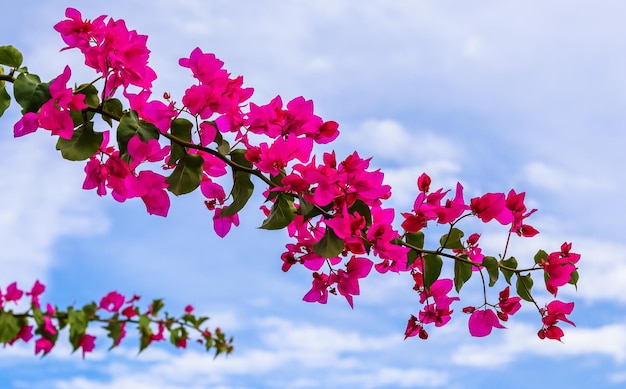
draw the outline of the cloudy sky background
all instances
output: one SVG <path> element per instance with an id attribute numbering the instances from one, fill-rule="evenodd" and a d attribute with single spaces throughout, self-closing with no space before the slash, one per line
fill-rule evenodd
<path id="1" fill-rule="evenodd" d="M 280 270 L 285 232 L 260 231 L 259 197 L 242 215 L 242 225 L 224 239 L 217 238 L 199 194 L 173 200 L 169 218 L 150 217 L 139 200 L 120 204 L 81 189 L 84 164 L 63 161 L 54 149 L 55 140 L 43 132 L 13 140 L 11 128 L 19 118 L 15 104 L 0 120 L 0 282 L 2 288 L 15 279 L 26 285 L 40 278 L 48 287 L 45 298 L 61 306 L 98 299 L 110 290 L 163 298 L 173 312 L 190 303 L 236 339 L 235 354 L 215 360 L 194 347 L 181 353 L 169 347 L 151 349 L 138 356 L 133 338 L 111 353 L 104 342 L 84 361 L 63 342 L 43 361 L 33 355 L 33 344 L 0 350 L 0 385 L 4 388 L 156 388 L 160 389 L 361 387 L 365 388 L 592 387 L 622 387 L 626 382 L 626 245 L 623 238 L 625 175 L 626 42 L 626 4 L 616 1 L 554 1 L 548 2 L 356 1 L 110 1 L 99 4 L 52 0 L 15 3 L 0 24 L 0 44 L 13 44 L 24 53 L 25 65 L 48 81 L 70 63 L 78 83 L 93 79 L 76 52 L 57 52 L 64 44 L 51 27 L 63 18 L 66 6 L 77 6 L 91 20 L 102 14 L 126 19 L 128 26 L 150 36 L 151 64 L 160 76 L 153 90 L 156 96 L 167 90 L 178 100 L 192 80 L 176 63 L 198 46 L 217 55 L 234 75 L 243 74 L 246 85 L 256 88 L 253 100 L 261 105 L 280 93 L 284 101 L 302 95 L 315 101 L 317 115 L 339 122 L 342 133 L 334 147 L 342 157 L 356 150 L 384 170 L 394 195 L 389 205 L 408 211 L 416 194 L 415 180 L 423 170 L 432 175 L 434 187 L 451 187 L 459 180 L 466 188 L 466 198 L 490 191 L 526 190 L 529 206 L 540 208 L 531 221 L 542 233 L 531 240 L 515 240 L 510 250 L 521 261 L 530 261 L 538 248 L 554 251 L 565 241 L 574 241 L 574 252 L 581 252 L 579 292 L 567 287 L 558 296 L 577 305 L 572 317 L 578 327 L 565 329 L 564 343 L 540 341 L 535 335 L 540 326 L 538 314 L 529 306 L 489 338 L 471 339 L 461 307 L 481 301 L 472 286 L 463 292 L 450 325 L 430 332 L 429 341 L 401 340 L 407 317 L 420 309 L 408 276 L 370 276 L 351 311 L 343 298 L 334 298 L 325 306 L 300 301 L 310 286 L 310 273 L 297 268 L 284 275 Z M 506 231 L 496 228 L 483 235 L 483 248 L 495 254 L 503 249 Z M 463 226 L 468 232 L 483 227 L 469 222 Z"/>

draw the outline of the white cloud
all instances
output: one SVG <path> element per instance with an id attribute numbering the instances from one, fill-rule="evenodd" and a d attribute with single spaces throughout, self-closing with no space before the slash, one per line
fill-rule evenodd
<path id="1" fill-rule="evenodd" d="M 54 149 L 54 143 L 43 133 L 36 133 L 23 138 L 14 140 L 4 135 L 0 147 L 0 204 L 0 265 L 5 269 L 11 269 L 0 273 L 0 286 L 4 286 L 8 283 L 17 280 L 23 288 L 29 287 L 36 278 L 46 278 L 50 266 L 54 264 L 52 250 L 60 238 L 69 236 L 82 237 L 102 233 L 107 230 L 107 220 L 101 212 L 99 199 L 82 189 L 82 165 L 61 159 Z M 3 117 L 1 122 L 9 124 L 8 117 Z"/>
<path id="2" fill-rule="evenodd" d="M 511 363 L 518 358 L 536 355 L 555 357 L 574 357 L 590 355 L 608 357 L 619 363 L 626 361 L 626 326 L 622 324 L 609 324 L 595 328 L 572 327 L 567 324 L 561 325 L 565 332 L 562 343 L 549 340 L 540 340 L 537 336 L 538 326 L 534 327 L 527 324 L 511 322 L 506 330 L 500 331 L 490 339 L 478 339 L 473 342 L 460 346 L 451 359 L 455 364 L 480 368 L 498 368 Z"/>

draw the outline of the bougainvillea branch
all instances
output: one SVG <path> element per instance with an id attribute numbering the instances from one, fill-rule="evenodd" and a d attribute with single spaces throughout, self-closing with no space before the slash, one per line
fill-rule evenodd
<path id="1" fill-rule="evenodd" d="M 120 202 L 139 197 L 150 214 L 165 217 L 170 209 L 170 193 L 179 196 L 200 189 L 207 210 L 211 213 L 216 234 L 223 238 L 239 221 L 239 214 L 254 193 L 253 176 L 265 186 L 262 230 L 286 230 L 291 239 L 280 258 L 283 272 L 300 265 L 312 273 L 312 283 L 302 300 L 325 304 L 331 294 L 343 296 L 351 307 L 360 291 L 360 281 L 373 273 L 402 273 L 413 279 L 421 310 L 408 319 L 404 337 L 428 338 L 427 325 L 444 326 L 450 321 L 459 296 L 449 296 L 453 289 L 457 292 L 478 272 L 483 291 L 483 304 L 465 306 L 471 336 L 487 336 L 521 308 L 522 300 L 534 304 L 541 318 L 539 337 L 560 340 L 564 334 L 557 324 L 568 320 L 574 304 L 555 300 L 541 308 L 534 297 L 532 272 L 543 272 L 546 291 L 555 298 L 560 287 L 577 284 L 579 254 L 572 253 L 569 242 L 551 254 L 539 249 L 531 266 L 519 266 L 516 258 L 507 254 L 511 237 L 531 238 L 540 232 L 525 221 L 537 210 L 526 210 L 525 192 L 487 193 L 465 201 L 461 183 L 452 190 L 431 190 L 432 179 L 424 172 L 416 179 L 416 197 L 411 211 L 399 212 L 384 205 L 391 195 L 391 187 L 385 184 L 383 171 L 369 169 L 370 160 L 354 152 L 340 161 L 334 151 L 315 155 L 315 145 L 332 143 L 339 135 L 339 124 L 315 116 L 313 102 L 299 96 L 285 103 L 279 95 L 263 105 L 252 102 L 253 88 L 244 87 L 243 76 L 232 77 L 220 59 L 197 48 L 178 64 L 191 72 L 193 81 L 177 104 L 167 92 L 162 99 L 152 98 L 152 84 L 158 75 L 148 64 L 147 37 L 127 28 L 124 21 L 102 16 L 86 21 L 77 9 L 67 8 L 66 19 L 53 26 L 69 49 L 81 51 L 86 65 L 97 73 L 94 81 L 67 87 L 73 73 L 68 65 L 59 76 L 46 83 L 22 65 L 22 54 L 12 46 L 0 46 L 0 116 L 8 109 L 12 100 L 6 85 L 12 84 L 13 98 L 21 108 L 22 116 L 13 128 L 16 138 L 44 129 L 58 138 L 56 146 L 65 160 L 86 161 L 83 188 L 104 196 L 108 194 Z M 102 323 L 116 347 L 128 323 L 139 327 L 141 350 L 169 331 L 171 343 L 183 348 L 193 331 L 199 332 L 198 341 L 219 354 L 233 349 L 223 333 L 199 328 L 205 318 L 197 318 L 188 310 L 182 317 L 158 316 L 162 300 L 155 300 L 144 314 L 114 291 L 99 303 L 62 311 L 49 304 L 44 311 L 32 301 L 29 309 L 19 314 L 1 307 L 0 342 L 11 344 L 18 339 L 29 341 L 36 323 L 36 353 L 48 353 L 61 329 L 68 326 L 73 349 L 88 352 L 94 348 L 93 336 L 87 334 L 88 323 Z M 459 226 L 471 222 L 500 224 L 508 233 L 502 254 L 485 255 L 479 244 L 480 234 L 463 232 Z M 430 247 L 424 232 L 432 225 L 448 226 L 437 245 Z M 487 289 L 499 284 L 501 274 L 506 284 L 492 303 Z M 453 278 L 443 278 L 444 259 L 451 259 Z M 230 170 L 230 193 L 220 183 Z M 400 215 L 400 231 L 394 224 Z M 510 296 L 514 282 L 516 296 Z"/>

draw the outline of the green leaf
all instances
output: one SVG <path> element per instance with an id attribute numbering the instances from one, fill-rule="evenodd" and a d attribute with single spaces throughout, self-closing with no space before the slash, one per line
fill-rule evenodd
<path id="1" fill-rule="evenodd" d="M 225 156 L 229 154 L 231 150 L 230 146 L 227 140 L 222 139 L 217 149 L 217 150 L 221 155 Z"/>
<path id="2" fill-rule="evenodd" d="M 579 279 L 579 274 L 577 270 L 575 270 L 575 271 L 571 273 L 571 275 L 570 279 L 568 283 L 574 285 L 577 290 L 577 283 Z"/>
<path id="3" fill-rule="evenodd" d="M 246 150 L 244 149 L 236 149 L 231 151 L 229 155 L 230 155 L 232 161 L 241 166 L 248 168 L 252 168 L 253 166 L 252 162 L 248 161 L 245 157 Z"/>
<path id="4" fill-rule="evenodd" d="M 409 269 L 413 264 L 418 257 L 419 259 L 419 252 L 411 248 L 407 254 L 407 269 Z"/>
<path id="5" fill-rule="evenodd" d="M 155 299 L 152 301 L 151 308 L 151 314 L 153 317 L 157 317 L 160 310 L 164 307 L 164 303 L 162 299 Z"/>
<path id="6" fill-rule="evenodd" d="M 186 154 L 180 161 L 170 176 L 166 178 L 166 183 L 169 185 L 167 189 L 171 192 L 178 196 L 179 195 L 189 193 L 196 189 L 200 185 L 202 177 L 204 160 L 202 156 L 197 154 Z"/>
<path id="7" fill-rule="evenodd" d="M 77 350 L 80 346 L 81 341 L 83 336 L 86 332 L 88 324 L 88 318 L 86 314 L 83 310 L 68 309 L 68 322 L 70 327 L 69 332 L 69 340 L 73 347 L 73 352 Z"/>
<path id="8" fill-rule="evenodd" d="M 442 248 L 453 249 L 463 249 L 464 247 L 461 242 L 461 238 L 465 235 L 462 231 L 456 228 L 452 228 L 449 233 L 442 236 L 440 240 L 440 244 Z"/>
<path id="9" fill-rule="evenodd" d="M 192 136 L 192 130 L 193 126 L 192 122 L 186 119 L 182 118 L 177 118 L 172 121 L 171 128 L 171 134 L 175 137 L 179 139 L 187 142 L 191 142 Z M 173 141 L 171 143 L 171 152 L 168 164 L 171 166 L 175 164 L 188 153 L 184 147 Z"/>
<path id="10" fill-rule="evenodd" d="M 501 265 L 511 269 L 517 269 L 518 264 L 515 258 L 511 256 L 508 260 L 501 261 Z M 506 281 L 510 286 L 511 284 L 511 278 L 514 273 L 513 271 L 501 268 L 500 269 L 500 270 L 504 276 Z"/>
<path id="11" fill-rule="evenodd" d="M 152 335 L 152 332 L 149 326 L 151 322 L 150 318 L 146 314 L 141 314 L 138 320 L 138 327 L 140 334 L 140 347 L 139 352 L 143 351 L 143 350 L 149 346 L 150 342 L 150 335 Z"/>
<path id="12" fill-rule="evenodd" d="M 288 196 L 281 193 L 277 196 L 269 214 L 260 227 L 262 229 L 272 230 L 281 229 L 287 226 L 297 215 L 295 207 L 293 203 L 293 199 Z"/>
<path id="13" fill-rule="evenodd" d="M 531 292 L 533 284 L 533 281 L 530 274 L 525 275 L 527 276 L 518 276 L 516 283 L 516 287 L 517 293 L 522 299 L 527 301 L 532 302 L 533 300 L 531 296 Z"/>
<path id="14" fill-rule="evenodd" d="M 306 216 L 307 215 L 315 210 L 315 206 L 309 202 L 305 200 L 301 192 L 298 195 L 299 205 L 298 210 L 298 214 Z"/>
<path id="15" fill-rule="evenodd" d="M 116 313 L 104 328 L 107 332 L 107 337 L 111 338 L 113 342 L 109 350 L 113 349 L 116 345 L 117 342 L 121 339 L 122 335 L 122 323 L 118 319 L 118 314 Z"/>
<path id="16" fill-rule="evenodd" d="M 490 278 L 489 285 L 490 287 L 494 286 L 497 281 L 499 277 L 499 271 L 498 262 L 496 258 L 491 256 L 487 256 L 483 258 L 482 266 L 486 268 Z"/>
<path id="17" fill-rule="evenodd" d="M 343 252 L 344 248 L 344 241 L 337 236 L 331 228 L 327 226 L 325 232 L 324 236 L 317 242 L 312 245 L 313 251 L 317 254 L 325 258 L 330 258 L 339 256 Z"/>
<path id="18" fill-rule="evenodd" d="M 233 202 L 226 207 L 222 208 L 220 215 L 223 216 L 232 216 L 241 210 L 246 204 L 253 193 L 254 189 L 254 186 L 252 182 L 250 173 L 245 172 L 237 169 L 234 173 L 234 180 L 233 187 L 231 191 L 231 195 L 233 198 Z"/>
<path id="19" fill-rule="evenodd" d="M 97 107 L 99 104 L 99 92 L 97 88 L 92 84 L 82 84 L 76 89 L 79 91 L 78 94 L 83 94 L 85 97 L 84 102 L 91 107 Z"/>
<path id="20" fill-rule="evenodd" d="M 417 232 L 413 233 L 407 233 L 405 236 L 406 243 L 410 245 L 419 249 L 422 249 L 424 245 L 424 241 L 425 239 L 424 234 L 421 230 Z"/>
<path id="21" fill-rule="evenodd" d="M 109 99 L 105 100 L 102 106 L 102 110 L 113 116 L 120 118 L 123 114 L 123 105 L 119 99 Z M 113 124 L 112 118 L 106 114 L 102 114 L 101 116 L 104 121 L 109 124 L 110 128 Z"/>
<path id="22" fill-rule="evenodd" d="M 33 74 L 21 73 L 15 80 L 13 90 L 14 88 L 14 96 L 19 105 L 23 108 L 21 113 L 33 112 L 37 112 L 41 107 L 45 103 L 51 99 L 48 83 L 42 83 L 39 77 Z"/>
<path id="23" fill-rule="evenodd" d="M 20 67 L 23 61 L 23 57 L 20 51 L 15 48 L 15 47 L 11 45 L 5 46 L 0 46 L 0 64 L 8 66 L 12 68 L 16 68 L 16 69 Z"/>
<path id="24" fill-rule="evenodd" d="M 139 119 L 136 111 L 130 110 L 122 115 L 120 122 L 117 129 L 117 139 L 120 153 L 127 161 L 130 158 L 127 153 L 127 147 L 129 140 L 137 134 L 142 141 L 147 142 L 151 139 L 159 139 L 160 132 L 157 127 L 152 124 Z"/>
<path id="25" fill-rule="evenodd" d="M 8 312 L 2 311 L 0 314 L 0 343 L 5 344 L 11 341 L 16 337 L 19 332 L 20 328 L 17 318 L 13 314 Z"/>
<path id="26" fill-rule="evenodd" d="M 98 151 L 103 141 L 103 133 L 93 131 L 93 122 L 87 122 L 74 131 L 72 138 L 69 140 L 59 137 L 56 145 L 56 149 L 61 151 L 63 158 L 72 161 L 80 161 L 88 159 Z"/>
<path id="27" fill-rule="evenodd" d="M 549 254 L 545 251 L 540 249 L 535 255 L 534 258 L 534 262 L 537 264 L 539 264 L 543 262 L 543 260 L 547 259 L 548 255 Z"/>
<path id="28" fill-rule="evenodd" d="M 365 218 L 366 223 L 366 227 L 371 226 L 372 222 L 371 210 L 369 206 L 365 204 L 362 200 L 356 199 L 352 205 L 348 209 L 349 213 L 352 214 L 356 212 L 360 215 Z"/>
<path id="29" fill-rule="evenodd" d="M 443 263 L 442 259 L 439 255 L 433 254 L 424 254 L 424 274 L 423 276 L 425 288 L 430 288 L 431 286 L 440 276 Z"/>
<path id="30" fill-rule="evenodd" d="M 470 279 L 473 273 L 473 265 L 463 261 L 455 260 L 454 267 L 454 283 L 457 293 L 461 291 L 462 286 Z"/>
<path id="31" fill-rule="evenodd" d="M 6 90 L 6 88 L 4 85 L 0 86 L 0 118 L 8 108 L 10 105 L 11 99 L 9 94 Z"/>

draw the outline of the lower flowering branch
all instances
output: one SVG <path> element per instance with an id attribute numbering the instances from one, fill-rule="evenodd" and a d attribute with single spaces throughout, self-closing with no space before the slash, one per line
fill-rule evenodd
<path id="1" fill-rule="evenodd" d="M 18 289 L 16 282 L 7 287 L 5 294 L 0 293 L 0 343 L 11 346 L 18 341 L 29 342 L 32 338 L 37 337 L 34 343 L 35 354 L 47 355 L 53 349 L 62 330 L 68 329 L 69 340 L 74 352 L 81 348 L 83 358 L 95 349 L 96 337 L 88 332 L 91 324 L 101 324 L 112 342 L 110 349 L 118 347 L 127 335 L 128 326 L 136 327 L 139 337 L 139 351 L 142 351 L 154 343 L 167 340 L 177 348 L 186 348 L 189 341 L 200 344 L 208 351 L 213 350 L 216 356 L 223 353 L 228 355 L 233 351 L 232 338 L 227 338 L 219 327 L 211 331 L 204 325 L 209 317 L 195 316 L 193 307 L 188 305 L 181 316 L 170 316 L 167 312 L 161 313 L 164 305 L 162 300 L 156 299 L 151 302 L 146 310 L 142 312 L 137 304 L 141 297 L 135 295 L 128 299 L 116 291 L 111 292 L 102 298 L 99 303 L 93 302 L 80 308 L 71 306 L 64 310 L 54 307 L 48 302 L 43 310 L 39 298 L 45 290 L 44 285 L 37 280 L 29 292 Z M 22 312 L 15 312 L 8 307 L 12 303 L 18 307 L 28 303 L 28 308 Z"/>

